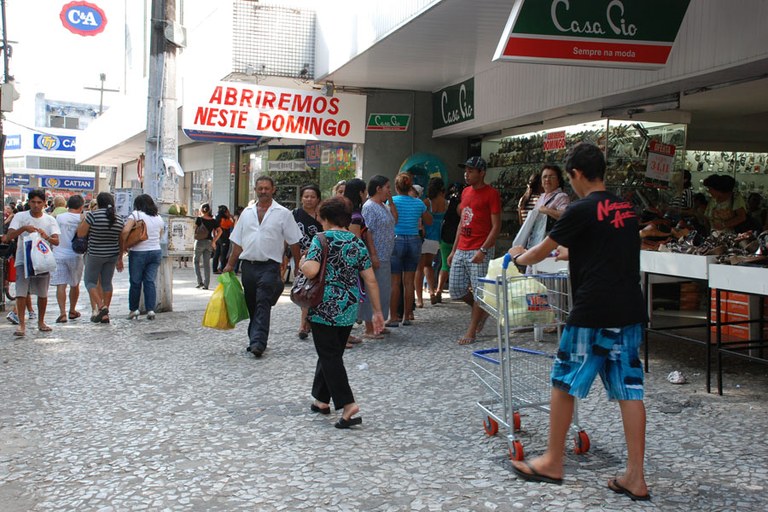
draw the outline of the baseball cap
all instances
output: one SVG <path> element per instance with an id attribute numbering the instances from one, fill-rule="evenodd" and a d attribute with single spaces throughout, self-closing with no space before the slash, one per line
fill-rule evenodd
<path id="1" fill-rule="evenodd" d="M 459 168 L 467 168 L 465 167 L 475 168 L 481 171 L 487 171 L 487 164 L 485 160 L 481 157 L 477 156 L 473 156 L 468 159 L 464 164 L 459 164 Z"/>

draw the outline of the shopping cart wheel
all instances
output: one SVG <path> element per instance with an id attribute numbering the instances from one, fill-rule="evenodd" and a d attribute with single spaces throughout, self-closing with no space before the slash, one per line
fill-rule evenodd
<path id="1" fill-rule="evenodd" d="M 521 417 L 519 412 L 515 411 L 513 414 L 513 425 L 514 431 L 520 431 L 521 427 Z"/>
<path id="2" fill-rule="evenodd" d="M 590 447 L 590 442 L 588 434 L 582 430 L 577 433 L 574 437 L 574 454 L 583 454 L 588 452 Z"/>
<path id="3" fill-rule="evenodd" d="M 519 441 L 511 441 L 509 451 L 509 456 L 511 460 L 520 461 L 524 460 L 524 453 L 522 443 Z"/>
<path id="4" fill-rule="evenodd" d="M 483 421 L 483 425 L 485 433 L 489 436 L 493 436 L 498 433 L 498 429 L 499 427 L 498 422 L 489 416 Z"/>

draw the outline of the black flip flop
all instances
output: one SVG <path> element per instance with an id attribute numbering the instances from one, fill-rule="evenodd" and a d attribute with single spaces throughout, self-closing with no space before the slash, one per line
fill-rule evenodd
<path id="1" fill-rule="evenodd" d="M 614 492 L 618 494 L 623 494 L 630 498 L 633 501 L 651 501 L 651 494 L 640 495 L 636 495 L 630 491 L 620 484 L 616 478 L 615 478 L 608 482 L 608 488 Z"/>
<path id="2" fill-rule="evenodd" d="M 333 425 L 339 429 L 348 429 L 353 426 L 362 424 L 362 417 L 354 417 L 346 420 L 342 417 Z"/>
<path id="3" fill-rule="evenodd" d="M 551 477 L 538 473 L 531 465 L 521 460 L 521 464 L 531 472 L 529 473 L 523 471 L 513 464 L 512 469 L 518 477 L 526 481 L 548 483 L 558 485 L 562 485 L 564 479 Z"/>
<path id="4" fill-rule="evenodd" d="M 101 308 L 92 321 L 95 323 L 100 323 L 103 321 L 104 317 L 109 315 L 109 310 L 106 306 Z"/>
<path id="5" fill-rule="evenodd" d="M 310 408 L 312 412 L 321 414 L 326 415 L 330 414 L 330 407 L 319 407 L 314 404 L 311 404 Z"/>

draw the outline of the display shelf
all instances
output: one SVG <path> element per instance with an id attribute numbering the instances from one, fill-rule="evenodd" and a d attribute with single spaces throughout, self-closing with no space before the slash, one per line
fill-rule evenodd
<path id="1" fill-rule="evenodd" d="M 768 296 L 768 268 L 711 264 L 709 267 L 709 283 L 711 288 L 757 295 L 764 295 Z"/>
<path id="2" fill-rule="evenodd" d="M 665 252 L 648 251 L 642 250 L 640 256 L 640 270 L 647 273 L 667 275 L 685 278 L 707 280 L 709 273 L 709 265 L 715 261 L 716 257 Z"/>

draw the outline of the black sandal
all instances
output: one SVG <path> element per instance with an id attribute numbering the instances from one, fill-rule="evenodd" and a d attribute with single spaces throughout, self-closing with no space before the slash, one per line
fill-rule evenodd
<path id="1" fill-rule="evenodd" d="M 319 407 L 315 404 L 311 404 L 310 408 L 312 412 L 321 414 L 326 415 L 330 414 L 330 407 Z"/>
<path id="2" fill-rule="evenodd" d="M 353 426 L 362 424 L 362 417 L 354 417 L 347 420 L 342 417 L 333 425 L 339 429 L 348 429 Z"/>

